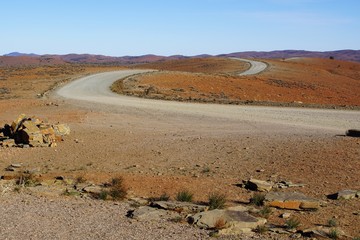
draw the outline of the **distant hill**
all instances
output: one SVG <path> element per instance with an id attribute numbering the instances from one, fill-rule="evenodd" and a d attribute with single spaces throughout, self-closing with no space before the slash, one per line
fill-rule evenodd
<path id="1" fill-rule="evenodd" d="M 195 56 L 181 56 L 183 55 L 166 56 L 150 55 L 114 57 L 101 55 L 83 54 L 50 55 L 39 55 L 32 53 L 29 54 L 16 52 L 13 52 L 0 57 L 0 66 L 38 65 L 49 65 L 69 63 L 92 64 L 103 64 L 124 65 L 128 65 L 157 62 L 157 61 L 174 60 L 188 58 L 199 58 L 212 57 L 214 56 L 206 54 Z M 360 50 L 345 50 L 321 52 L 297 50 L 280 50 L 282 51 L 259 52 L 253 51 L 243 52 L 239 52 L 217 55 L 217 57 L 229 57 L 252 58 L 288 58 L 299 57 L 322 58 L 330 58 L 330 57 L 341 60 L 360 62 Z"/>
<path id="2" fill-rule="evenodd" d="M 4 56 L 18 57 L 21 56 L 38 57 L 39 55 L 32 53 L 29 54 L 16 52 L 11 52 L 11 53 L 3 55 Z"/>
<path id="3" fill-rule="evenodd" d="M 348 61 L 353 61 L 360 62 L 360 50 L 346 50 L 332 51 L 318 52 L 314 51 L 294 50 L 280 50 L 282 51 L 259 52 L 253 51 L 232 53 L 228 54 L 222 54 L 217 56 L 222 57 L 228 57 L 251 58 L 288 58 L 299 57 L 320 58 L 328 58 L 332 57 L 336 59 Z"/>

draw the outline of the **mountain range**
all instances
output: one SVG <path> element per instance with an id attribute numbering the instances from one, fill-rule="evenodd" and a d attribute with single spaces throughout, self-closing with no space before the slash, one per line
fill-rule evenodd
<path id="1" fill-rule="evenodd" d="M 325 58 L 331 58 L 348 61 L 360 62 L 360 50 L 349 50 L 327 51 L 323 52 L 315 51 L 293 50 L 281 50 L 277 51 L 261 52 L 253 51 L 229 53 L 230 54 L 210 55 L 207 54 L 194 56 L 185 56 L 181 55 L 165 56 L 151 55 L 114 57 L 101 55 L 83 54 L 77 54 L 55 55 L 48 54 L 44 55 L 40 55 L 33 53 L 28 54 L 24 53 L 14 52 L 0 56 L 0 66 L 8 65 L 22 65 L 26 64 L 35 65 L 61 64 L 68 63 L 99 64 L 129 65 L 169 60 L 200 57 L 228 57 L 251 58 L 262 58 L 266 59 L 271 58 L 287 58 L 302 57 Z"/>

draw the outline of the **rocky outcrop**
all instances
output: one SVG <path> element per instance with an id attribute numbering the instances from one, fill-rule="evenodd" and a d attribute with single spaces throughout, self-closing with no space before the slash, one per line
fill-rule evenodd
<path id="1" fill-rule="evenodd" d="M 37 118 L 33 117 L 28 117 L 24 114 L 20 114 L 10 125 L 6 124 L 4 128 L 0 129 L 0 145 L 7 147 L 11 147 L 16 146 L 21 147 L 28 146 L 35 147 L 46 146 L 55 147 L 57 142 L 62 141 L 63 137 L 70 134 L 70 129 L 68 125 L 64 124 L 50 124 L 43 121 Z"/>
<path id="2" fill-rule="evenodd" d="M 266 223 L 266 219 L 261 218 L 257 218 L 251 215 L 243 209 L 231 208 L 233 209 L 224 209 L 226 210 L 217 209 L 209 211 L 202 212 L 189 217 L 189 221 L 193 224 L 201 228 L 210 229 L 215 229 L 219 230 L 219 234 L 227 235 L 228 234 L 233 234 L 248 233 L 250 232 L 260 225 L 264 225 Z"/>
<path id="3" fill-rule="evenodd" d="M 320 206 L 320 202 L 316 199 L 308 197 L 305 195 L 301 193 L 293 192 L 271 192 L 267 194 L 266 194 L 264 203 L 268 206 L 273 207 L 284 209 L 299 210 L 315 210 L 319 208 Z"/>

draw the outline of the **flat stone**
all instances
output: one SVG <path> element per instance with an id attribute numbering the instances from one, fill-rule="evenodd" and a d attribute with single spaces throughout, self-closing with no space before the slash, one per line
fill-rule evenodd
<path id="1" fill-rule="evenodd" d="M 283 209 L 302 210 L 311 210 L 318 209 L 320 206 L 320 202 L 316 199 L 308 197 L 305 195 L 301 193 L 293 192 L 271 192 L 265 195 L 265 204 L 268 206 L 275 207 Z"/>
<path id="2" fill-rule="evenodd" d="M 18 163 L 14 163 L 10 165 L 11 167 L 16 168 L 21 168 L 22 166 L 22 164 Z"/>
<path id="3" fill-rule="evenodd" d="M 354 190 L 342 190 L 340 191 L 336 194 L 336 199 L 342 199 L 347 200 L 356 198 L 358 195 L 360 193 Z"/>
<path id="4" fill-rule="evenodd" d="M 208 210 L 208 206 L 198 205 L 191 203 L 186 202 L 170 201 L 157 201 L 151 203 L 150 206 L 156 208 L 174 211 L 184 213 L 196 213 Z"/>
<path id="5" fill-rule="evenodd" d="M 83 187 L 83 191 L 87 193 L 94 194 L 100 194 L 103 190 L 103 188 L 99 186 L 89 186 L 84 188 Z"/>
<path id="6" fill-rule="evenodd" d="M 245 187 L 248 189 L 256 191 L 267 192 L 271 190 L 273 186 L 273 183 L 260 180 L 256 179 L 251 179 L 246 182 L 245 183 Z"/>
<path id="7" fill-rule="evenodd" d="M 210 229 L 223 228 L 218 232 L 221 234 L 231 234 L 246 233 L 250 232 L 258 226 L 266 224 L 266 219 L 258 218 L 252 216 L 248 213 L 243 211 L 237 211 L 225 209 L 225 210 L 216 209 L 212 210 L 195 214 L 194 216 L 189 217 L 189 222 L 201 228 Z"/>
<path id="8" fill-rule="evenodd" d="M 181 217 L 178 213 L 171 211 L 167 211 L 163 209 L 159 209 L 147 206 L 143 206 L 136 209 L 128 212 L 127 216 L 134 219 L 146 221 L 158 221 L 164 219 L 171 219 L 179 217 Z"/>
<path id="9" fill-rule="evenodd" d="M 319 226 L 316 227 L 302 230 L 301 232 L 303 236 L 308 237 L 319 237 L 328 239 L 329 238 L 329 234 L 333 229 L 334 228 Z M 336 228 L 336 230 L 339 236 L 340 237 L 345 235 L 345 232 L 338 228 Z"/>
<path id="10" fill-rule="evenodd" d="M 139 205 L 146 205 L 150 202 L 145 198 L 133 197 L 129 199 L 129 201 Z"/>

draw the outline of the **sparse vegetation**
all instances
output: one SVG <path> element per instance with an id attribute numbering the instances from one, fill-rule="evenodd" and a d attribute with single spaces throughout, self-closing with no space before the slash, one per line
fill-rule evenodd
<path id="1" fill-rule="evenodd" d="M 286 229 L 292 230 L 290 229 L 295 229 L 300 225 L 300 221 L 298 219 L 291 217 L 293 218 L 288 219 L 285 223 L 285 225 Z"/>
<path id="2" fill-rule="evenodd" d="M 24 187 L 28 187 L 35 186 L 40 183 L 39 182 L 38 179 L 36 179 L 34 175 L 30 173 L 22 173 L 18 175 L 16 182 L 17 185 Z"/>
<path id="3" fill-rule="evenodd" d="M 336 219 L 332 218 L 328 220 L 327 225 L 330 227 L 336 227 L 338 225 Z"/>
<path id="4" fill-rule="evenodd" d="M 210 173 L 211 171 L 212 170 L 208 167 L 206 167 L 200 172 L 204 174 L 206 173 Z"/>
<path id="5" fill-rule="evenodd" d="M 338 239 L 339 237 L 339 233 L 337 229 L 335 228 L 333 228 L 329 231 L 328 236 L 329 238 L 334 239 Z"/>
<path id="6" fill-rule="evenodd" d="M 208 202 L 210 211 L 211 210 L 216 209 L 223 209 L 225 206 L 226 200 L 226 196 L 225 194 L 215 193 L 211 193 L 208 198 L 209 204 Z"/>
<path id="7" fill-rule="evenodd" d="M 177 201 L 186 202 L 192 202 L 193 198 L 193 193 L 189 192 L 191 191 L 185 190 L 181 190 L 183 191 L 178 192 L 176 198 Z"/>
<path id="8" fill-rule="evenodd" d="M 226 227 L 226 220 L 222 218 L 220 218 L 215 222 L 214 227 L 214 228 L 218 230 L 222 229 Z"/>
<path id="9" fill-rule="evenodd" d="M 101 191 L 98 195 L 98 199 L 105 200 L 107 200 L 108 196 L 108 191 L 102 190 L 104 191 Z"/>
<path id="10" fill-rule="evenodd" d="M 179 223 L 183 221 L 183 218 L 180 216 L 176 216 L 178 217 L 175 217 L 169 220 L 172 222 Z"/>
<path id="11" fill-rule="evenodd" d="M 79 176 L 75 179 L 75 183 L 77 184 L 82 183 L 84 183 L 88 180 L 83 176 Z"/>
<path id="12" fill-rule="evenodd" d="M 264 204 L 265 196 L 264 194 L 260 193 L 254 193 L 253 197 L 250 199 L 250 203 L 257 206 L 262 206 Z"/>
<path id="13" fill-rule="evenodd" d="M 270 207 L 266 206 L 264 206 L 259 212 L 259 214 L 261 217 L 268 218 L 272 212 L 272 209 Z"/>
<path id="14" fill-rule="evenodd" d="M 167 193 L 164 193 L 158 197 L 153 197 L 149 198 L 149 201 L 153 202 L 154 201 L 167 201 L 171 198 L 170 197 Z"/>
<path id="15" fill-rule="evenodd" d="M 112 179 L 109 194 L 112 198 L 114 200 L 122 200 L 126 197 L 127 191 L 123 183 L 123 178 L 121 177 L 117 177 Z"/>
<path id="16" fill-rule="evenodd" d="M 266 233 L 266 232 L 270 229 L 264 225 L 258 225 L 255 230 L 255 232 L 262 234 Z"/>
<path id="17" fill-rule="evenodd" d="M 80 192 L 73 190 L 66 189 L 63 193 L 64 196 L 79 196 L 80 194 Z"/>

